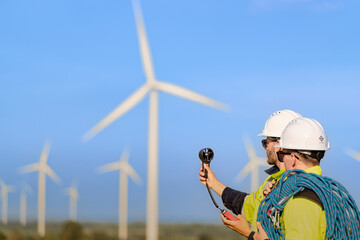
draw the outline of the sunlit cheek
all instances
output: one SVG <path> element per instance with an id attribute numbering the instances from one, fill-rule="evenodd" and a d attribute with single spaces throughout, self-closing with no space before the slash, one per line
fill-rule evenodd
<path id="1" fill-rule="evenodd" d="M 291 165 L 288 163 L 290 162 L 284 161 L 284 163 L 286 170 L 291 170 Z"/>

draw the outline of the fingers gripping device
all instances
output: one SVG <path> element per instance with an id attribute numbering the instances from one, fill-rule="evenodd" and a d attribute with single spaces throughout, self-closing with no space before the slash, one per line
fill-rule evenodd
<path id="1" fill-rule="evenodd" d="M 208 173 L 204 166 L 204 164 L 208 164 L 210 167 L 210 162 L 211 162 L 214 156 L 214 153 L 212 149 L 210 148 L 204 148 L 199 151 L 199 157 L 202 162 L 202 170 L 205 174 L 204 176 L 207 180 L 208 175 L 207 176 Z M 227 210 L 220 208 L 219 207 L 216 202 L 208 186 L 208 184 L 206 180 L 206 186 L 213 203 L 214 203 L 215 207 L 218 208 L 225 218 L 232 221 L 238 221 L 238 219 L 229 212 Z"/>

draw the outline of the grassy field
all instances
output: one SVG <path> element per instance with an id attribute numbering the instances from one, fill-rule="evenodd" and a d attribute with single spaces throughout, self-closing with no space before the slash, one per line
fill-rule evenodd
<path id="1" fill-rule="evenodd" d="M 117 224 L 107 223 L 92 223 L 60 222 L 51 222 L 46 224 L 46 236 L 43 240 L 113 240 L 117 239 Z M 160 240 L 215 240 L 246 239 L 233 231 L 222 225 L 214 224 L 208 224 L 192 223 L 184 224 L 173 223 L 169 224 L 160 224 L 159 236 Z M 4 239 L 11 240 L 41 240 L 36 231 L 36 223 L 32 222 L 25 227 L 20 226 L 18 223 L 10 223 L 6 226 L 0 224 L 0 240 Z M 129 240 L 145 240 L 145 223 L 130 223 L 128 230 Z"/>

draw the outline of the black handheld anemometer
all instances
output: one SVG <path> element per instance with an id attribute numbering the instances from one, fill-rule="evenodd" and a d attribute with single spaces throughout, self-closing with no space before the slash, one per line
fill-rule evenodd
<path id="1" fill-rule="evenodd" d="M 204 164 L 208 164 L 210 167 L 210 162 L 211 162 L 214 156 L 214 153 L 212 149 L 210 148 L 204 148 L 199 151 L 199 157 L 202 162 L 202 170 L 205 174 L 204 178 L 205 177 L 207 180 L 207 171 L 204 166 Z M 214 203 L 215 207 L 218 208 L 225 218 L 232 221 L 238 221 L 238 219 L 229 212 L 227 210 L 219 208 L 219 207 L 214 199 L 212 194 L 208 186 L 207 181 L 206 182 L 206 186 L 213 203 Z"/>

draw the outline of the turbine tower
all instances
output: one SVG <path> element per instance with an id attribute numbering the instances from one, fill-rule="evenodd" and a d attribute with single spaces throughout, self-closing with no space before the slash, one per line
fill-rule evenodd
<path id="1" fill-rule="evenodd" d="M 351 149 L 347 149 L 346 152 L 346 154 L 358 161 L 360 162 L 360 153 Z"/>
<path id="2" fill-rule="evenodd" d="M 245 142 L 247 153 L 249 158 L 249 162 L 248 163 L 240 172 L 236 177 L 236 178 L 239 182 L 243 180 L 250 172 L 251 174 L 251 192 L 255 192 L 258 189 L 259 185 L 259 176 L 258 167 L 261 166 L 268 166 L 268 165 L 265 158 L 259 157 L 257 156 L 254 148 L 251 142 L 248 138 L 245 138 Z"/>
<path id="3" fill-rule="evenodd" d="M 105 165 L 100 168 L 100 172 L 106 172 L 119 170 L 119 213 L 118 234 L 118 238 L 122 240 L 126 240 L 128 238 L 127 225 L 127 220 L 128 196 L 127 198 L 128 192 L 128 181 L 127 177 L 130 176 L 136 184 L 140 184 L 141 180 L 137 173 L 133 169 L 128 162 L 129 156 L 128 151 L 124 151 L 119 161 L 113 162 L 109 164 Z"/>
<path id="4" fill-rule="evenodd" d="M 72 186 L 66 189 L 66 195 L 67 193 L 70 197 L 69 204 L 69 219 L 75 221 L 77 220 L 77 202 L 79 195 L 77 189 L 77 187 L 75 183 L 73 183 Z"/>
<path id="5" fill-rule="evenodd" d="M 8 213 L 7 215 L 8 205 L 8 192 L 10 192 L 14 191 L 14 188 L 11 186 L 5 184 L 3 180 L 0 179 L 1 190 L 2 206 L 2 223 L 5 225 L 7 225 L 7 219 Z"/>
<path id="6" fill-rule="evenodd" d="M 39 162 L 34 163 L 26 166 L 22 168 L 22 172 L 25 173 L 33 172 L 38 171 L 39 175 L 38 186 L 38 234 L 42 237 L 46 236 L 45 235 L 45 199 L 46 179 L 46 175 L 47 175 L 56 182 L 60 184 L 60 180 L 59 178 L 56 174 L 47 164 L 48 154 L 49 156 L 50 145 L 49 143 L 45 143 L 43 150 L 41 154 Z"/>
<path id="7" fill-rule="evenodd" d="M 20 222 L 22 226 L 26 226 L 27 222 L 27 216 L 26 218 L 27 212 L 27 193 L 31 194 L 33 192 L 28 184 L 24 184 L 23 188 L 21 192 L 20 199 Z"/>
<path id="8" fill-rule="evenodd" d="M 149 46 L 145 30 L 140 4 L 138 0 L 133 0 L 133 4 L 136 22 L 142 62 L 146 78 L 146 83 L 142 86 L 109 114 L 98 123 L 85 134 L 84 139 L 88 140 L 93 137 L 116 120 L 122 116 L 136 105 L 149 93 L 150 97 L 149 102 L 149 124 L 148 147 L 148 164 L 147 187 L 147 193 L 146 240 L 158 240 L 158 91 L 162 91 L 180 97 L 222 110 L 227 110 L 227 106 L 221 103 L 204 96 L 181 87 L 167 82 L 158 81 L 155 77 Z"/>

